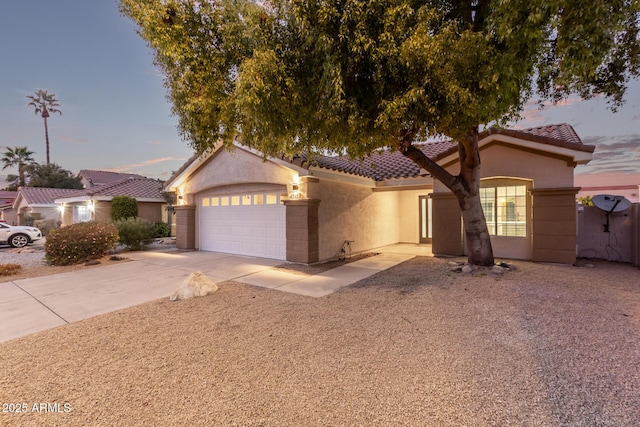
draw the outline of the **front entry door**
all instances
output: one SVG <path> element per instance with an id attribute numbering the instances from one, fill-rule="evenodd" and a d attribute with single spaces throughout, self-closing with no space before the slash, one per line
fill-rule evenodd
<path id="1" fill-rule="evenodd" d="M 419 243 L 423 243 L 430 244 L 432 241 L 432 224 L 431 219 L 432 201 L 429 196 L 419 196 Z"/>

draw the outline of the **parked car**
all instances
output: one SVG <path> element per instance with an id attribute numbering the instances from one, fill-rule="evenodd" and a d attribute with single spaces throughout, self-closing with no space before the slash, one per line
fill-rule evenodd
<path id="1" fill-rule="evenodd" d="M 21 248 L 32 242 L 42 238 L 42 234 L 39 228 L 27 226 L 12 226 L 5 223 L 0 223 L 0 244 L 8 244 L 13 247 L 17 248 Z"/>

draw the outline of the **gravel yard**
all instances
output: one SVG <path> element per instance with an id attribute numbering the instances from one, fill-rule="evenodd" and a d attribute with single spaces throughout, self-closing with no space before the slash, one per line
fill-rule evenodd
<path id="1" fill-rule="evenodd" d="M 452 273 L 446 259 L 416 258 L 323 298 L 311 298 L 230 282 L 221 283 L 219 291 L 206 297 L 177 302 L 159 300 L 0 344 L 0 376 L 1 425 L 49 425 L 72 426 L 102 425 L 305 426 L 399 425 L 416 426 L 637 426 L 640 415 L 640 269 L 627 265 L 593 261 L 593 268 L 514 262 L 518 269 L 504 275 Z"/>

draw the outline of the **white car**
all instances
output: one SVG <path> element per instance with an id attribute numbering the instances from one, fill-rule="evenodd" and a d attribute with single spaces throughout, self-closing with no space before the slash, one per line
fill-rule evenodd
<path id="1" fill-rule="evenodd" d="M 42 234 L 39 228 L 27 226 L 12 226 L 5 223 L 0 223 L 0 244 L 8 244 L 13 247 L 17 248 L 21 248 L 32 242 L 42 238 Z"/>

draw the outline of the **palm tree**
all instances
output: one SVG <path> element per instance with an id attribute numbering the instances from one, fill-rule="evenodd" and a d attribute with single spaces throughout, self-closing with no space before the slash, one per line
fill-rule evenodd
<path id="1" fill-rule="evenodd" d="M 35 163 L 35 159 L 31 156 L 35 154 L 25 146 L 23 147 L 17 147 L 13 148 L 7 147 L 7 151 L 3 153 L 2 159 L 0 159 L 4 164 L 2 170 L 16 166 L 18 167 L 18 183 L 14 186 L 17 187 L 26 185 L 25 170 L 28 165 Z"/>
<path id="2" fill-rule="evenodd" d="M 44 120 L 46 145 L 46 157 L 47 165 L 50 165 L 49 142 L 47 119 L 50 115 L 50 113 L 58 113 L 62 116 L 62 112 L 56 107 L 59 107 L 58 101 L 53 93 L 49 94 L 47 90 L 39 89 L 35 92 L 35 95 L 29 95 L 26 97 L 32 101 L 27 105 L 34 107 L 34 111 L 37 116 L 39 113 Z"/>

